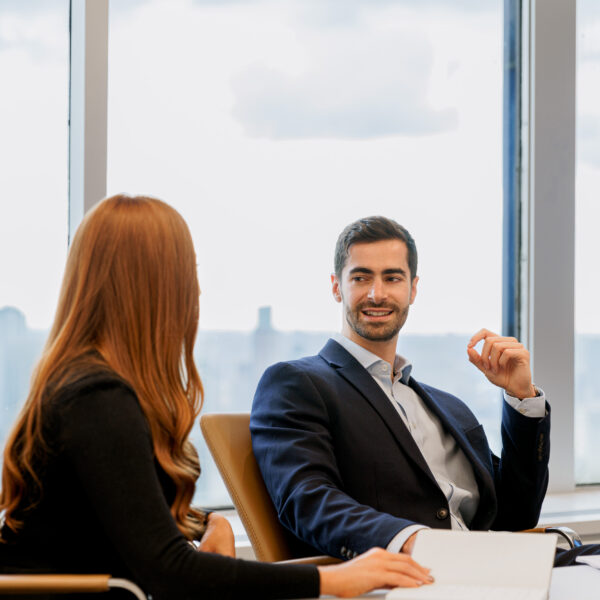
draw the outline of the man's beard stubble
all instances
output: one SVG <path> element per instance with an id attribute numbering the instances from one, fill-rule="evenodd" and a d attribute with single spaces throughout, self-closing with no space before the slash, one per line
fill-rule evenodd
<path id="1" fill-rule="evenodd" d="M 388 341 L 394 338 L 399 332 L 403 326 L 408 316 L 409 306 L 401 308 L 395 303 L 377 304 L 369 302 L 360 305 L 353 311 L 348 308 L 346 311 L 346 320 L 349 326 L 360 336 L 365 339 L 372 341 Z M 392 311 L 395 317 L 391 322 L 378 324 L 361 322 L 362 310 L 377 309 L 387 309 Z"/>

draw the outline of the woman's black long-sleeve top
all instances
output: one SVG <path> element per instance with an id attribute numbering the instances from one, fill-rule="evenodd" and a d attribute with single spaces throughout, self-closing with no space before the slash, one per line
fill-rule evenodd
<path id="1" fill-rule="evenodd" d="M 118 379 L 104 375 L 68 386 L 43 408 L 44 435 L 48 448 L 40 462 L 43 494 L 36 506 L 20 514 L 25 526 L 15 535 L 5 527 L 2 534 L 7 543 L 0 544 L 0 571 L 36 571 L 74 573 L 104 573 L 133 580 L 155 600 L 176 599 L 277 598 L 314 597 L 319 595 L 319 574 L 315 566 L 283 566 L 232 559 L 214 554 L 198 552 L 190 546 L 175 524 L 168 507 L 174 495 L 173 483 L 155 460 L 150 429 L 133 391 Z"/>

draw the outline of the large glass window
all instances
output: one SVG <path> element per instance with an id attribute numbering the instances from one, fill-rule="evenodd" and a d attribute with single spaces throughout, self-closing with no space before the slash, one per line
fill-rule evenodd
<path id="1" fill-rule="evenodd" d="M 0 131 L 0 289 L 0 443 L 2 447 L 17 410 L 27 395 L 32 367 L 39 356 L 52 319 L 67 250 L 68 202 L 68 84 L 69 62 L 69 0 L 20 1 L 3 0 L 0 4 Z"/>
<path id="2" fill-rule="evenodd" d="M 152 193 L 174 205 L 189 222 L 197 249 L 202 295 L 197 359 L 206 390 L 205 411 L 248 411 L 258 379 L 267 364 L 315 352 L 341 323 L 339 307 L 331 298 L 329 278 L 336 235 L 351 221 L 374 213 L 397 219 L 413 233 L 420 251 L 420 291 L 402 335 L 398 350 L 414 363 L 414 377 L 457 394 L 473 408 L 498 448 L 500 394 L 467 360 L 466 343 L 480 327 L 501 330 L 502 174 L 502 1 L 450 2 L 295 0 L 255 0 L 242 2 L 121 0 L 110 3 L 108 145 L 108 192 Z M 204 449 L 200 501 L 207 503 L 228 502 Z"/>
<path id="3" fill-rule="evenodd" d="M 577 7 L 577 127 L 576 182 L 576 355 L 575 366 L 576 388 L 576 481 L 583 484 L 600 483 L 600 464 L 596 459 L 600 449 L 600 382 L 598 366 L 600 359 L 600 279 L 597 274 L 597 265 L 599 256 L 597 227 L 600 220 L 600 203 L 597 196 L 600 186 L 600 5 L 594 0 L 579 0 Z"/>

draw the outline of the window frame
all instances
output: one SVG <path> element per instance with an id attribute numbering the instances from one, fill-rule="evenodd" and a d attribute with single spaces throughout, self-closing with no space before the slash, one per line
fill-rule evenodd
<path id="1" fill-rule="evenodd" d="M 550 492 L 575 492 L 574 409 L 575 150 L 576 0 L 505 0 L 505 26 L 518 27 L 518 34 L 505 42 L 505 57 L 519 60 L 517 68 L 505 74 L 505 116 L 510 113 L 510 122 L 505 123 L 505 210 L 503 289 L 504 293 L 503 314 L 504 328 L 507 333 L 518 334 L 530 350 L 535 381 L 540 383 L 552 404 L 553 419 Z M 71 237 L 85 212 L 106 194 L 107 151 L 108 18 L 109 0 L 71 0 L 71 32 L 69 231 Z"/>
<path id="2" fill-rule="evenodd" d="M 106 195 L 107 149 L 108 69 L 108 0 L 70 0 L 70 54 L 69 109 L 69 244 L 84 214 Z"/>
<path id="3" fill-rule="evenodd" d="M 525 270 L 523 280 L 526 286 L 521 301 L 521 321 L 524 325 L 524 339 L 531 353 L 534 377 L 543 387 L 552 405 L 552 421 L 550 473 L 550 492 L 572 492 L 576 488 L 574 442 L 575 412 L 574 390 L 575 288 L 575 156 L 576 0 L 530 0 L 523 5 L 527 54 L 527 78 L 522 86 L 528 90 L 527 104 L 523 111 L 522 147 L 526 158 L 523 164 L 525 201 L 525 237 L 520 249 Z"/>

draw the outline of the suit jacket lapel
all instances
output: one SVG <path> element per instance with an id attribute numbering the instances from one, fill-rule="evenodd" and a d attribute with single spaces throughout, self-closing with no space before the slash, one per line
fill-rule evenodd
<path id="1" fill-rule="evenodd" d="M 330 339 L 319 354 L 335 369 L 338 374 L 349 382 L 380 416 L 400 445 L 417 466 L 437 485 L 436 481 L 411 434 L 389 399 L 365 368 L 348 352 L 338 343 Z"/>
<path id="2" fill-rule="evenodd" d="M 420 397 L 427 406 L 440 420 L 443 425 L 450 433 L 454 437 L 461 449 L 471 462 L 476 478 L 480 483 L 480 495 L 483 496 L 485 489 L 494 489 L 494 483 L 492 474 L 490 471 L 491 463 L 488 468 L 483 461 L 481 456 L 475 453 L 473 446 L 469 441 L 466 436 L 463 428 L 453 415 L 445 411 L 443 406 L 437 402 L 411 377 L 409 381 L 409 385 Z"/>

